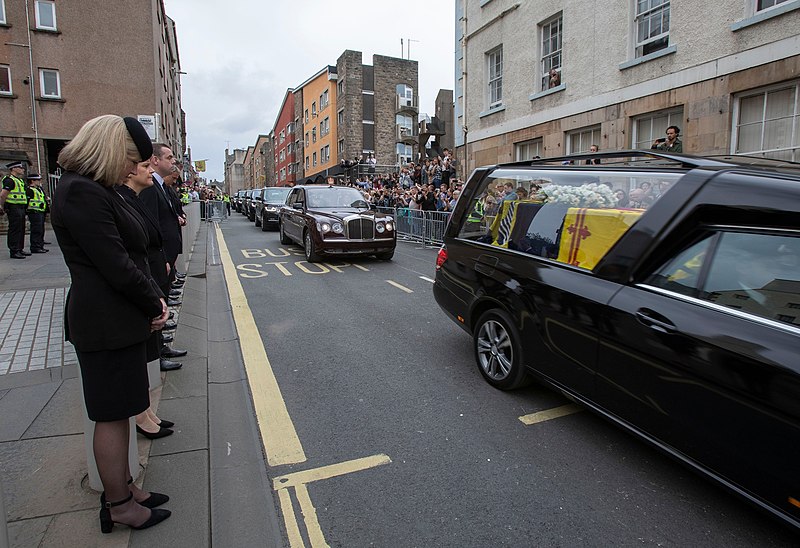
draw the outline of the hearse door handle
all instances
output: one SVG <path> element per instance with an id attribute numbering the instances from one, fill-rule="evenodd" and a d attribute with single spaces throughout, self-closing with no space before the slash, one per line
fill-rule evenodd
<path id="1" fill-rule="evenodd" d="M 498 257 L 489 255 L 483 254 L 478 257 L 478 262 L 492 267 L 496 266 L 498 262 Z"/>
<path id="2" fill-rule="evenodd" d="M 639 309 L 636 313 L 637 320 L 644 325 L 656 331 L 664 333 L 674 333 L 677 329 L 675 325 L 666 318 L 655 312 L 649 309 Z"/>
<path id="3" fill-rule="evenodd" d="M 474 268 L 476 271 L 488 276 L 492 275 L 495 271 L 495 267 L 498 262 L 498 258 L 493 256 L 487 255 L 480 255 L 475 263 Z"/>

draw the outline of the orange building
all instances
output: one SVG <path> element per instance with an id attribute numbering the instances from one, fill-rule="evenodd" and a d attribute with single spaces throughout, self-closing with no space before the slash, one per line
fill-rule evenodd
<path id="1" fill-rule="evenodd" d="M 336 66 L 326 66 L 295 90 L 296 97 L 302 97 L 303 155 L 304 177 L 309 178 L 337 166 L 337 156 L 335 148 L 335 137 L 337 133 L 336 122 L 336 83 L 337 77 Z"/>

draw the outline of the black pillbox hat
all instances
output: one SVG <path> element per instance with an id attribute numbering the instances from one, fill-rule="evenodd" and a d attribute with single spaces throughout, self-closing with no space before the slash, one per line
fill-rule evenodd
<path id="1" fill-rule="evenodd" d="M 142 161 L 149 159 L 153 153 L 152 143 L 149 136 L 144 128 L 137 119 L 130 117 L 124 117 L 124 120 L 127 130 L 135 144 L 139 152 Z"/>

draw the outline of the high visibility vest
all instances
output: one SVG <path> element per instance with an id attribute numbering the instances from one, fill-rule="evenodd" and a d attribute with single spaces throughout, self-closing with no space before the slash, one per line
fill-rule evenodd
<path id="1" fill-rule="evenodd" d="M 44 212 L 46 209 L 46 201 L 45 196 L 42 190 L 36 187 L 31 187 L 34 197 L 28 201 L 28 211 Z"/>
<path id="2" fill-rule="evenodd" d="M 226 195 L 222 197 L 223 202 L 229 203 L 230 201 L 230 197 Z"/>
<path id="3" fill-rule="evenodd" d="M 483 219 L 484 215 L 484 205 L 482 201 L 478 200 L 475 205 L 473 210 L 467 219 L 467 222 L 478 223 Z"/>
<path id="4" fill-rule="evenodd" d="M 5 204 L 22 205 L 27 205 L 27 199 L 24 182 L 22 179 L 10 175 L 8 176 L 15 184 L 15 188 L 8 193 Z"/>
<path id="5" fill-rule="evenodd" d="M 182 192 L 180 200 L 183 205 L 186 205 L 190 203 L 190 197 L 188 192 Z"/>

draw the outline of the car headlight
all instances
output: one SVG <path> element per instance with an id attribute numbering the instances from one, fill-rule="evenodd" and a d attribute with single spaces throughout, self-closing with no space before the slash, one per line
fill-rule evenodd
<path id="1" fill-rule="evenodd" d="M 318 223 L 318 228 L 321 232 L 326 233 L 330 231 L 331 231 L 331 226 L 328 222 L 324 222 L 322 223 Z"/>
<path id="2" fill-rule="evenodd" d="M 391 222 L 387 222 L 386 225 L 386 229 L 387 231 L 391 231 L 393 230 L 393 226 Z"/>
<path id="3" fill-rule="evenodd" d="M 342 224 L 338 222 L 334 222 L 331 226 L 333 232 L 340 234 L 344 232 Z"/>
<path id="4" fill-rule="evenodd" d="M 266 210 L 270 212 L 274 212 L 277 211 L 278 208 L 273 206 L 270 206 L 266 207 Z"/>
<path id="5" fill-rule="evenodd" d="M 376 228 L 377 232 L 382 233 L 387 229 L 383 223 L 378 223 L 377 225 L 376 223 Z"/>

